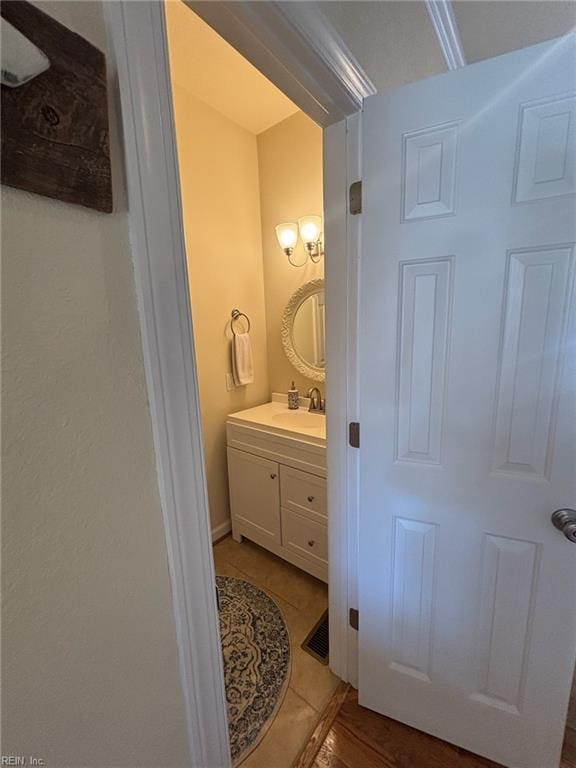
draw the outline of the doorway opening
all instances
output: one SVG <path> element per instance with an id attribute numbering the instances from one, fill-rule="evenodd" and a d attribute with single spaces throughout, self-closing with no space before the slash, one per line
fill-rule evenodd
<path id="1" fill-rule="evenodd" d="M 328 518 L 326 486 L 324 256 L 323 229 L 322 129 L 185 4 L 171 0 L 165 8 L 191 310 L 198 378 L 204 457 L 217 589 L 231 753 L 234 765 L 289 767 L 305 744 L 339 682 L 330 669 L 300 647 L 328 608 Z"/>
<path id="2" fill-rule="evenodd" d="M 184 571 L 194 569 L 193 559 L 200 561 L 204 564 L 204 568 L 198 568 L 197 573 L 200 582 L 200 586 L 197 591 L 199 595 L 204 601 L 203 604 L 200 600 L 196 600 L 196 595 L 192 593 L 186 595 L 188 601 L 186 606 L 187 610 L 187 615 L 202 616 L 207 616 L 209 622 L 205 622 L 205 626 L 216 628 L 216 621 L 215 602 L 211 599 L 208 600 L 209 606 L 206 601 L 206 596 L 212 599 L 213 595 L 211 591 L 211 580 L 202 581 L 205 575 L 208 576 L 212 563 L 205 562 L 205 553 L 209 553 L 208 539 L 207 534 L 207 530 L 206 526 L 205 529 L 200 531 L 201 536 L 197 539 L 201 542 L 201 547 L 196 543 L 194 541 L 194 537 L 188 537 L 185 542 L 187 552 L 192 551 L 194 555 L 194 558 L 189 558 L 185 565 Z M 155 278 L 161 277 L 160 284 L 164 295 L 171 293 L 164 288 L 167 281 L 169 283 L 170 275 L 166 276 L 165 264 L 161 264 L 161 269 L 158 268 L 159 266 L 157 262 L 158 257 L 154 255 L 154 251 L 151 249 L 148 241 L 151 240 L 153 245 L 157 241 L 161 241 L 161 237 L 156 237 L 156 231 L 151 228 L 146 233 L 148 239 L 145 244 L 144 253 L 148 260 L 148 264 L 151 264 L 153 268 L 157 270 L 157 273 L 152 276 L 156 279 L 152 281 L 147 281 L 147 274 L 144 274 L 144 288 L 148 288 L 148 282 L 151 282 L 151 287 L 156 292 L 152 294 L 153 299 L 158 292 L 157 290 L 159 281 Z M 143 99 L 141 99 L 144 108 L 140 108 L 141 106 L 138 99 L 136 99 L 136 105 L 138 108 L 138 115 L 143 112 L 152 124 L 155 130 L 160 122 L 157 118 L 157 104 L 159 101 L 162 105 L 162 94 L 160 94 L 160 98 L 154 93 L 154 89 L 153 87 L 149 89 L 143 88 Z M 196 395 L 196 382 L 192 381 L 192 386 L 188 388 L 187 396 L 193 402 L 194 408 L 189 411 L 181 407 L 173 409 L 174 415 L 179 413 L 183 416 L 187 413 L 194 413 L 194 421 L 192 433 L 192 445 L 194 449 L 194 457 L 200 459 L 201 448 L 199 440 L 195 440 L 199 434 L 199 430 L 197 420 Z M 192 662 L 200 661 L 203 664 L 197 664 L 194 669 L 194 677 L 200 677 L 203 681 L 207 680 L 205 675 L 204 677 L 202 665 L 208 662 L 213 665 L 209 668 L 212 672 L 212 679 L 215 679 L 221 673 L 220 659 L 214 659 L 214 653 L 198 653 L 198 654 L 192 653 L 191 658 Z M 176 520 L 177 524 L 183 523 L 182 529 L 185 529 L 185 532 L 189 532 L 186 526 L 187 521 L 182 519 L 182 515 L 180 511 L 182 505 L 180 504 L 181 499 L 177 499 L 175 504 L 171 505 L 172 499 L 169 498 L 165 515 L 168 520 L 168 526 L 167 526 L 169 534 L 173 533 L 174 527 L 173 521 Z M 178 248 L 178 254 L 176 254 L 177 258 L 173 260 L 176 266 L 175 273 L 181 277 L 178 284 L 182 286 L 182 290 L 185 290 L 186 279 L 181 268 L 178 268 L 180 264 L 183 264 L 182 258 L 184 254 L 183 253 L 182 245 L 180 237 L 180 223 L 179 216 L 180 212 L 178 209 L 176 217 L 172 216 L 170 220 L 171 222 L 176 219 L 178 226 L 178 232 L 176 233 L 176 237 Z M 168 412 L 167 416 L 164 412 L 160 414 L 161 418 L 156 421 L 160 421 L 159 428 L 160 426 L 160 437 L 163 437 L 162 429 L 165 428 L 170 429 L 180 437 L 180 433 L 178 427 L 178 422 L 173 423 L 173 414 Z M 397 533 L 398 531 L 402 536 L 404 531 L 408 533 L 415 532 L 417 535 L 419 532 L 424 534 L 427 529 L 426 526 L 430 526 L 430 524 L 427 520 L 421 521 L 416 520 L 416 523 L 420 523 L 420 527 L 417 526 L 410 529 L 410 519 L 404 521 L 408 523 L 406 527 L 403 523 L 400 527 L 395 529 Z M 207 732 L 215 737 L 219 739 L 220 734 L 225 734 L 224 718 L 220 717 L 220 713 L 218 713 L 218 729 L 210 730 L 210 722 L 205 719 L 202 724 L 205 732 Z M 180 334 L 181 336 L 186 335 L 186 338 L 183 339 L 184 343 L 183 345 L 184 357 L 189 358 L 185 361 L 189 364 L 192 359 L 190 344 L 188 317 L 186 314 L 186 321 L 184 331 L 186 332 Z M 200 634 L 203 641 L 204 638 L 201 626 L 203 622 L 196 622 L 194 626 L 189 625 L 184 627 L 184 630 L 179 637 L 186 637 L 186 632 L 194 634 L 192 635 Z M 139 155 L 143 156 L 143 163 L 146 172 L 148 172 L 148 178 L 154 178 L 154 175 L 149 173 L 150 170 L 156 167 L 152 161 L 154 159 L 146 155 L 147 146 L 144 151 L 140 151 Z M 362 619 L 361 624 L 363 631 L 364 642 L 366 639 L 366 633 L 367 627 L 366 620 L 366 616 L 370 617 L 370 610 L 367 615 L 365 610 L 366 606 L 366 600 L 359 606 Z M 168 536 L 169 552 L 172 558 L 172 562 L 176 562 L 176 566 L 180 565 L 180 561 L 182 557 L 182 553 L 177 551 L 174 552 L 174 547 L 172 546 L 173 540 Z M 171 331 L 176 324 L 175 319 L 169 316 L 165 322 L 159 323 L 157 322 L 152 323 L 153 330 L 156 330 L 160 325 L 160 330 L 162 330 L 166 327 L 170 326 Z M 142 56 L 138 56 L 137 47 L 134 46 L 135 50 L 131 51 L 133 58 L 137 60 L 144 70 L 144 71 L 148 72 L 147 60 Z M 171 460 L 171 456 L 166 456 L 166 451 L 160 453 L 160 462 L 163 470 L 167 467 L 172 470 Z M 342 130 L 340 126 L 335 126 L 333 131 L 331 128 L 326 132 L 326 147 L 328 148 L 331 143 L 331 137 L 333 137 Z M 210 687 L 206 685 L 203 689 L 193 681 L 193 685 L 189 688 L 195 695 L 199 691 L 201 691 L 202 695 L 210 694 Z M 370 537 L 368 538 L 364 537 L 364 542 L 373 543 L 377 549 L 377 553 L 382 553 L 382 542 L 378 540 L 378 537 Z M 418 133 L 414 133 L 414 127 L 412 124 L 410 127 L 409 137 L 415 141 L 411 143 L 411 148 L 418 148 L 417 141 L 420 137 Z M 341 584 L 336 574 L 332 574 L 331 586 L 334 588 L 331 591 L 333 595 L 335 591 L 340 588 Z M 393 322 L 382 324 L 382 319 L 379 315 L 378 329 L 380 334 L 383 327 L 391 330 L 394 326 L 394 317 L 392 318 Z M 367 585 L 370 589 L 364 591 L 364 596 L 370 598 L 374 593 L 373 587 L 377 579 L 371 578 L 370 582 Z M 151 309 L 149 303 L 145 306 L 149 313 L 145 313 L 145 320 L 147 320 L 151 314 L 153 320 L 156 321 L 155 309 L 152 305 Z M 329 311 L 333 311 L 332 308 L 334 305 L 332 296 L 339 295 L 333 291 L 335 288 L 337 292 L 337 286 L 334 282 L 330 284 L 331 292 L 331 298 L 329 306 Z M 181 467 L 177 467 L 176 478 L 179 481 L 178 488 L 186 487 L 182 477 Z M 136 189 L 137 193 L 143 197 L 144 207 L 147 211 L 152 209 L 146 206 L 148 199 L 144 196 L 147 194 L 146 190 Z M 365 450 L 368 446 L 366 444 L 369 433 L 364 429 L 362 438 L 364 455 L 370 452 Z M 376 640 L 372 645 L 373 648 L 377 648 L 382 646 L 383 633 L 378 633 Z M 373 166 L 364 164 L 365 178 L 364 180 L 366 184 L 366 180 L 374 170 Z M 438 260 L 430 258 L 428 251 L 425 255 L 427 260 L 422 262 L 426 264 L 432 263 L 435 269 L 438 264 Z M 169 368 L 172 361 L 172 359 L 168 360 L 165 365 L 165 360 L 163 357 L 160 361 L 162 367 L 160 371 L 164 372 L 164 369 Z M 203 648 L 208 647 L 212 649 L 217 653 L 219 650 L 217 642 L 212 642 L 208 644 L 204 644 Z M 155 65 L 158 72 L 163 73 L 163 63 L 160 59 L 160 61 L 153 62 Z M 223 695 L 223 686 L 218 686 L 219 690 L 217 691 L 218 697 L 221 701 L 223 706 L 224 700 Z M 209 711 L 209 707 L 199 706 L 197 709 L 202 717 L 205 713 Z M 331 560 L 331 567 L 335 567 L 343 558 L 333 557 Z M 189 643 L 185 645 L 180 643 L 181 654 L 183 648 L 185 653 L 187 648 L 191 648 L 195 647 L 194 644 Z M 169 391 L 167 399 L 163 394 L 160 400 L 170 399 L 170 401 L 176 401 L 176 396 L 172 397 L 173 393 Z M 147 29 L 146 25 L 142 25 L 139 31 L 140 33 L 140 38 L 145 37 Z M 132 132 L 136 135 L 136 139 L 140 139 L 143 132 L 138 130 L 137 124 Z M 337 497 L 333 495 L 332 502 L 331 512 L 332 514 L 337 506 Z M 207 515 L 203 514 L 198 518 L 201 522 L 201 525 L 205 525 L 207 521 Z M 172 161 L 173 158 L 168 157 L 168 171 L 172 170 L 172 174 L 174 171 Z M 492 744 L 502 745 L 502 742 L 505 746 L 509 743 L 504 740 L 493 740 Z M 329 162 L 325 164 L 326 177 L 331 171 L 332 167 Z M 464 665 L 460 665 L 460 669 L 466 671 L 473 668 L 473 666 L 469 664 Z M 203 462 L 199 460 L 194 463 L 193 470 L 195 467 L 197 473 L 198 467 L 203 466 Z M 339 478 L 337 477 L 331 472 L 330 484 L 337 482 Z M 468 73 L 472 73 L 472 69 L 465 69 L 462 76 L 465 80 L 468 76 Z M 444 137 L 447 142 L 450 143 L 450 136 L 454 136 L 454 130 L 452 130 L 452 133 L 448 132 L 448 134 Z M 205 504 L 202 498 L 199 503 L 197 503 L 197 508 L 205 509 Z M 331 329 L 334 328 L 334 323 L 330 323 L 329 331 L 332 336 L 331 342 L 334 343 L 334 337 Z M 187 382 L 186 373 L 182 374 L 179 370 L 178 372 L 182 381 Z M 173 476 L 169 475 L 168 480 L 172 483 L 172 487 L 178 485 L 174 480 Z M 395 431 L 391 430 L 387 432 L 384 430 L 381 432 L 389 437 L 393 435 Z M 366 112 L 364 112 L 363 119 L 363 131 L 366 131 Z M 365 233 L 366 216 L 368 213 L 368 209 L 363 213 L 365 213 L 363 230 L 363 236 Z M 177 588 L 179 585 L 178 579 L 180 578 L 180 573 L 176 572 L 175 580 Z M 375 670 L 374 663 L 369 666 L 364 665 L 364 670 L 370 669 L 371 670 Z M 332 349 L 329 344 L 329 360 L 333 360 L 337 356 L 333 356 L 330 350 Z M 380 384 L 382 377 L 374 377 L 374 383 Z M 393 280 L 386 283 L 389 286 L 397 285 L 397 281 Z M 191 732 L 195 735 L 197 734 L 194 730 L 196 723 L 191 723 Z M 160 209 L 162 207 L 163 203 L 161 199 L 155 201 Z M 457 661 L 460 656 L 452 654 L 451 661 Z M 515 637 L 508 632 L 506 635 L 501 635 L 506 639 Z M 437 100 L 428 100 L 427 104 L 432 105 L 437 104 Z M 334 242 L 333 242 L 330 247 L 331 254 L 336 250 Z M 370 195 L 366 195 L 365 201 L 374 200 L 374 197 Z M 476 729 L 476 723 L 474 723 L 474 733 L 482 734 L 481 730 Z M 326 197 L 327 203 L 327 209 L 329 212 L 329 203 L 330 197 L 328 193 Z M 380 246 L 382 238 L 377 238 L 373 241 Z M 329 278 L 332 270 L 332 257 L 330 260 L 330 268 L 328 271 Z M 517 118 L 518 114 L 516 110 L 513 110 L 512 119 Z M 365 147 L 365 142 L 362 143 L 363 151 L 363 157 L 366 158 Z M 138 89 L 143 81 L 143 78 L 140 78 L 136 85 Z M 160 179 L 160 182 L 157 188 L 162 189 L 168 185 L 161 186 L 163 179 Z M 374 413 L 371 412 L 369 421 L 374 422 Z M 216 764 L 226 764 L 227 759 L 219 761 L 221 762 L 216 761 Z M 490 423 L 490 419 L 484 419 L 483 424 L 484 426 Z M 155 351 L 154 347 L 155 339 L 153 337 L 151 346 L 153 352 Z M 404 669 L 402 668 L 398 670 L 394 668 L 394 672 L 404 673 Z M 152 96 L 156 96 L 156 100 L 154 103 L 151 98 L 147 99 L 148 95 Z M 172 206 L 168 206 L 168 212 L 174 209 L 174 204 L 172 200 Z M 414 271 L 407 270 L 407 280 Z M 453 78 L 451 73 L 444 82 L 448 82 Z M 337 386 L 338 379 L 337 377 L 331 380 L 334 382 L 334 386 Z M 465 603 L 466 607 L 472 605 L 472 601 L 468 600 Z M 438 121 L 429 120 L 425 123 L 428 125 L 433 121 L 435 126 Z M 342 179 L 350 181 L 346 174 L 342 174 Z M 195 366 L 193 365 L 188 365 L 187 369 L 193 371 Z M 455 129 L 454 128 L 454 120 L 449 124 L 449 128 Z M 194 742 L 191 738 L 192 750 L 194 753 L 195 747 Z M 331 615 L 331 633 L 332 631 L 332 620 L 334 617 L 334 610 Z M 454 584 L 460 585 L 458 580 L 453 580 L 451 586 Z M 177 610 L 175 614 L 178 621 L 180 619 L 180 615 Z M 177 291 L 172 291 L 172 295 L 180 296 Z M 450 270 L 443 268 L 447 273 L 449 277 L 451 274 Z M 185 658 L 183 660 L 183 666 L 187 663 L 189 659 Z M 453 220 L 446 219 L 447 224 L 453 223 Z M 168 348 L 171 349 L 170 342 L 170 337 L 168 337 Z M 176 331 L 183 328 L 180 322 L 180 327 L 176 326 Z M 402 145 L 398 141 L 395 146 L 398 148 Z M 334 447 L 334 442 L 332 437 L 331 442 L 332 450 Z M 442 718 L 442 724 L 446 723 L 447 718 Z M 192 702 L 192 709 L 196 706 L 197 702 Z M 156 254 L 163 251 L 160 249 L 156 248 Z M 382 686 L 379 690 L 386 691 L 386 687 Z M 164 147 L 164 150 L 170 151 L 171 147 Z M 147 303 L 149 296 L 145 295 L 144 299 Z M 526 211 L 530 210 L 526 206 L 521 210 Z M 447 258 L 442 257 L 441 263 L 445 262 Z M 362 398 L 363 403 L 367 403 L 367 398 Z M 332 436 L 335 434 L 331 427 L 330 432 Z M 453 154 L 447 153 L 446 157 L 454 156 Z M 568 71 L 568 67 L 564 67 L 562 71 Z M 149 82 L 155 83 L 153 76 Z M 488 200 L 492 201 L 492 196 L 487 196 Z M 170 248 L 166 249 L 166 250 L 169 256 L 170 254 Z M 362 593 L 362 583 L 358 592 Z M 212 706 L 212 711 L 216 710 L 217 706 Z M 131 135 L 132 149 L 134 144 L 133 139 Z M 397 219 L 395 219 L 393 224 L 398 225 Z M 189 690 L 186 685 L 184 688 L 185 692 Z M 333 398 L 334 396 L 331 390 L 330 398 Z M 444 558 L 440 558 L 444 562 L 449 562 Z M 218 706 L 218 700 L 212 703 Z M 409 292 L 409 296 L 414 295 L 414 292 Z M 188 578 L 188 585 L 193 582 Z M 338 304 L 338 306 L 346 306 L 344 301 L 342 305 Z M 448 593 L 448 590 L 444 590 L 442 594 Z M 362 280 L 363 285 L 367 284 L 365 280 Z M 445 126 L 445 122 L 441 122 L 441 126 Z M 501 132 L 497 132 L 499 137 L 502 135 Z M 525 584 L 527 580 L 524 580 L 520 583 Z M 370 135 L 376 135 L 376 130 Z M 434 167 L 438 168 L 440 167 L 437 163 Z M 427 285 L 432 281 L 426 280 Z M 456 737 L 453 737 L 455 741 L 459 742 Z M 411 227 L 412 231 L 415 231 L 415 227 Z M 152 370 L 152 374 L 156 373 L 156 370 Z M 176 392 L 175 395 L 179 395 L 182 393 Z M 194 499 L 191 499 L 191 503 L 194 504 Z M 224 714 L 222 705 L 221 714 Z M 388 306 L 392 307 L 394 301 Z M 380 335 L 378 337 L 379 343 L 381 339 Z M 216 676 L 213 671 L 218 671 Z M 144 124 L 148 126 L 148 123 L 144 121 Z M 397 191 L 401 188 L 397 185 Z M 509 196 L 505 199 L 509 202 Z M 178 402 L 180 402 L 185 398 L 181 398 Z M 391 451 L 390 456 L 395 455 Z M 188 459 L 184 464 L 184 466 L 188 463 Z M 429 583 L 421 581 L 417 583 Z M 556 717 L 556 723 L 560 719 Z M 388 227 L 386 230 L 386 234 L 388 234 Z M 197 488 L 198 484 L 196 481 L 195 485 Z M 435 158 L 436 154 L 431 153 Z M 332 232 L 332 225 L 329 230 Z M 171 229 L 173 235 L 174 235 L 173 228 Z M 336 409 L 335 412 L 337 412 L 341 409 Z M 444 279 L 444 284 L 446 284 L 446 279 Z M 164 302 L 164 307 L 168 302 Z M 414 550 L 417 554 L 419 550 Z M 453 632 L 448 636 L 453 636 Z M 485 85 L 484 80 L 481 84 Z M 155 380 L 152 384 L 156 385 Z M 516 211 L 521 209 L 512 209 Z M 346 241 L 346 235 L 343 240 Z M 543 688 L 547 689 L 545 684 Z M 557 728 L 554 732 L 557 734 Z M 450 105 L 444 104 L 445 107 Z M 463 519 L 468 520 L 465 516 Z M 156 73 L 152 72 L 152 76 Z M 459 74 L 457 78 L 461 78 Z M 435 202 L 431 200 L 427 202 Z M 365 263 L 365 259 L 361 260 Z M 457 274 L 461 274 L 461 272 L 457 272 Z M 418 275 L 414 275 L 414 277 L 418 277 Z M 423 275 L 423 277 L 427 277 L 427 275 Z M 167 276 L 169 280 L 165 280 Z M 496 355 L 494 355 L 494 359 L 496 359 Z M 366 420 L 366 424 L 368 424 L 368 420 Z M 185 445 L 181 446 L 185 449 Z M 193 492 L 196 488 L 192 488 Z M 187 495 L 191 496 L 194 494 L 189 494 Z M 341 676 L 345 677 L 345 673 Z M 486 704 L 483 700 L 482 704 Z M 197 739 L 195 743 L 199 743 Z M 145 54 L 148 55 L 148 50 Z M 156 143 L 161 144 L 161 141 Z M 447 199 L 450 203 L 450 198 Z M 329 215 L 328 218 L 332 221 Z M 436 247 L 439 245 L 436 242 Z M 424 337 L 429 339 L 429 336 Z M 497 294 L 490 294 L 494 296 Z M 178 333 L 171 335 L 178 335 Z M 477 378 L 480 380 L 481 376 Z M 167 89 L 163 92 L 166 93 Z M 486 391 L 490 390 L 489 387 Z M 132 15 L 131 11 L 129 15 Z M 130 38 L 128 42 L 131 42 Z M 371 102 L 374 104 L 377 102 Z M 407 145 L 407 149 L 410 145 Z M 400 167 L 399 163 L 397 167 Z M 476 293 L 472 294 L 476 296 Z M 187 302 L 187 296 L 186 298 L 186 304 Z M 156 392 L 155 388 L 153 392 Z M 184 444 L 184 441 L 180 442 Z M 341 463 L 339 466 L 343 466 Z M 167 489 L 171 491 L 171 488 Z M 438 711 L 437 707 L 435 711 Z M 218 741 L 218 742 L 220 746 L 220 741 Z M 398 208 L 395 209 L 397 212 Z M 195 500 L 198 502 L 198 499 Z M 444 219 L 442 219 L 443 223 Z M 344 498 L 343 494 L 342 498 Z M 222 755 L 222 751 L 220 750 Z M 531 759 L 532 755 L 530 755 Z"/>

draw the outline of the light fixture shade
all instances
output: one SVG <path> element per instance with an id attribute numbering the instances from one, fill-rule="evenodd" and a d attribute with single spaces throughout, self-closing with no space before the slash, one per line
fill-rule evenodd
<path id="1" fill-rule="evenodd" d="M 308 215 L 299 219 L 298 224 L 301 238 L 305 244 L 317 243 L 320 238 L 322 230 L 322 217 L 317 215 Z"/>
<path id="2" fill-rule="evenodd" d="M 294 223 L 284 223 L 277 225 L 275 229 L 278 242 L 280 246 L 284 251 L 288 250 L 292 251 L 297 243 L 298 235 L 298 226 Z"/>

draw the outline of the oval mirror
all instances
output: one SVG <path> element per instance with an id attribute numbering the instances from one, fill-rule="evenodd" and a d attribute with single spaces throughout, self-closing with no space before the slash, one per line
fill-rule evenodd
<path id="1" fill-rule="evenodd" d="M 283 344 L 286 355 L 295 368 L 306 377 L 315 381 L 325 381 L 325 302 L 324 279 L 317 279 L 304 284 L 293 294 L 284 311 L 281 331 Z"/>

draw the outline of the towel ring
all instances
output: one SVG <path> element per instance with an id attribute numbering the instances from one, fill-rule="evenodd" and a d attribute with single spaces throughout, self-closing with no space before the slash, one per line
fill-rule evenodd
<path id="1" fill-rule="evenodd" d="M 236 335 L 236 332 L 234 328 L 234 322 L 242 317 L 247 321 L 248 327 L 246 333 L 250 332 L 251 324 L 249 317 L 245 313 L 241 312 L 237 309 L 233 309 L 231 313 L 231 329 L 233 334 Z"/>

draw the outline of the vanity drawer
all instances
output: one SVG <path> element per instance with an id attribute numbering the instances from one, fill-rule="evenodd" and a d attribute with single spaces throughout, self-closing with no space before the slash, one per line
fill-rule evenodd
<path id="1" fill-rule="evenodd" d="M 292 552 L 322 565 L 326 565 L 328 560 L 328 544 L 327 525 L 310 518 L 290 509 L 283 508 L 281 512 L 282 524 L 282 546 Z"/>
<path id="2" fill-rule="evenodd" d="M 307 515 L 321 523 L 325 522 L 327 514 L 326 479 L 288 467 L 280 465 L 280 490 L 282 507 Z"/>

